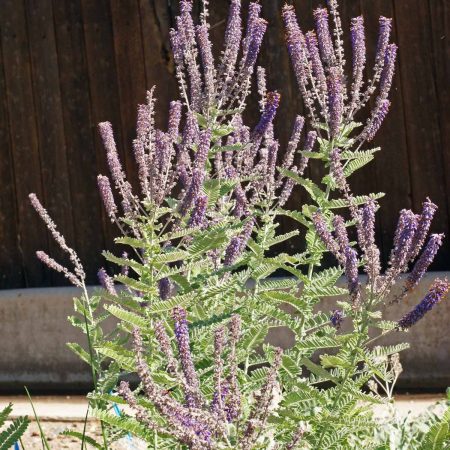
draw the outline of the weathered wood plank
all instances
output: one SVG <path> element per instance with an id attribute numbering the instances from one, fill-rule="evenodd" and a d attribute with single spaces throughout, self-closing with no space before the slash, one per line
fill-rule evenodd
<path id="1" fill-rule="evenodd" d="M 80 1 L 75 0 L 70 2 L 62 1 L 53 1 L 60 79 L 63 123 L 65 135 L 68 166 L 68 174 L 70 179 L 72 208 L 75 227 L 75 247 L 88 275 L 88 283 L 96 282 L 95 274 L 101 262 L 101 251 L 104 247 L 104 242 L 101 218 L 101 205 L 96 192 L 97 188 L 96 179 L 97 165 L 93 134 L 91 127 L 91 118 L 88 73 L 84 42 L 83 25 L 83 20 Z"/>
<path id="2" fill-rule="evenodd" d="M 420 0 L 410 0 L 407 4 L 403 2 L 395 2 L 395 17 L 398 36 L 398 42 L 401 50 L 400 69 L 402 84 L 402 91 L 407 137 L 407 143 L 411 177 L 412 195 L 412 202 L 415 209 L 419 210 L 423 200 L 428 196 L 440 207 L 433 224 L 432 231 L 445 230 L 448 224 L 446 193 L 444 189 L 445 183 L 443 160 L 443 153 L 438 114 L 439 108 L 436 89 L 436 84 L 433 73 L 433 54 L 430 17 L 428 3 Z M 450 257 L 450 249 L 447 245 L 439 252 L 438 261 L 448 261 Z"/>
<path id="3" fill-rule="evenodd" d="M 35 253 L 36 249 L 48 250 L 47 236 L 42 227 L 41 221 L 31 207 L 28 198 L 29 192 L 36 192 L 42 199 L 42 182 L 40 169 L 41 164 L 39 156 L 38 138 L 35 119 L 29 48 L 29 38 L 26 25 L 24 5 L 22 1 L 5 0 L 2 4 L 2 12 L 0 19 L 1 38 L 4 62 L 5 84 L 6 89 L 12 152 L 14 165 L 15 186 L 17 200 L 18 236 L 19 250 L 24 270 L 24 286 L 32 286 L 47 285 L 50 281 L 49 275 L 36 260 Z M 14 218 L 14 213 L 10 211 L 10 217 Z"/>
<path id="4" fill-rule="evenodd" d="M 87 60 L 87 73 L 89 81 L 90 109 L 91 107 L 90 127 L 94 136 L 95 150 L 97 161 L 97 172 L 108 175 L 108 171 L 105 152 L 97 128 L 97 123 L 104 121 L 110 121 L 113 126 L 117 142 L 120 143 L 122 133 L 121 128 L 120 111 L 116 68 L 110 8 L 108 0 L 81 0 L 82 8 L 85 44 Z M 111 223 L 102 206 L 101 210 L 105 247 L 111 251 L 113 247 L 113 237 L 117 235 L 116 229 Z M 121 145 L 118 145 L 122 160 L 124 156 Z M 95 193 L 97 202 L 99 197 L 96 189 Z"/>
<path id="5" fill-rule="evenodd" d="M 136 115 L 137 104 L 144 102 L 146 91 L 146 79 L 140 17 L 139 4 L 138 0 L 125 1 L 121 0 L 111 0 L 111 13 L 113 28 L 115 58 L 117 70 L 118 88 L 120 107 L 122 134 L 122 145 L 125 150 L 125 159 L 127 172 L 134 187 L 138 189 L 137 177 L 132 149 L 132 142 L 135 137 Z"/>
<path id="6" fill-rule="evenodd" d="M 0 70 L 0 178 L 2 181 L 2 187 L 0 193 L 0 288 L 17 288 L 22 287 L 23 280 L 22 265 L 18 244 L 18 234 L 16 204 L 16 197 L 14 181 L 14 172 L 8 112 L 4 71 Z M 4 67 L 2 50 L 0 44 L 0 67 Z"/>
<path id="7" fill-rule="evenodd" d="M 436 92 L 438 104 L 438 121 L 440 129 L 441 143 L 441 147 L 437 150 L 443 155 L 443 167 L 445 179 L 445 183 L 444 187 L 447 200 L 447 212 L 450 220 L 450 154 L 449 150 L 450 146 L 450 90 L 449 86 L 450 74 L 450 6 L 447 0 L 429 0 L 429 4 L 431 19 L 431 31 L 432 35 L 434 71 L 436 87 Z M 444 267 L 448 266 L 448 259 L 445 261 L 444 256 L 437 260 L 433 267 Z M 447 232 L 446 245 L 448 248 L 449 230 L 449 222 L 446 228 Z"/>
<path id="8" fill-rule="evenodd" d="M 58 64 L 53 19 L 53 12 L 51 0 L 26 0 L 26 16 L 29 39 L 32 70 L 33 92 L 35 108 L 39 152 L 42 164 L 41 168 L 44 196 L 42 200 L 54 220 L 70 246 L 74 244 L 74 226 L 72 214 L 71 200 L 69 179 L 67 175 L 68 170 L 62 111 Z M 50 238 L 50 253 L 57 259 L 68 258 Z M 51 271 L 52 277 L 57 283 L 67 282 L 61 274 Z"/>

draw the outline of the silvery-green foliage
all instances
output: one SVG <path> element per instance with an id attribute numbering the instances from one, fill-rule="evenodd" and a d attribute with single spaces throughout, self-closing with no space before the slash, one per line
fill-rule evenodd
<path id="1" fill-rule="evenodd" d="M 372 406 L 389 401 L 401 369 L 396 355 L 408 346 L 373 347 L 375 340 L 393 331 L 407 329 L 444 297 L 449 283 L 438 281 L 417 308 L 397 323 L 383 319 L 382 306 L 389 301 L 402 299 L 419 282 L 441 242 L 437 235 L 416 262 L 414 275 L 396 296 L 390 295 L 395 282 L 417 257 L 427 237 L 435 206 L 428 200 L 420 216 L 406 210 L 401 213 L 389 267 L 383 272 L 374 236 L 376 211 L 381 193 L 352 194 L 351 175 L 372 161 L 379 148 L 362 148 L 366 141 L 372 139 L 386 113 L 387 97 L 392 80 L 396 47 L 389 43 L 390 20 L 382 18 L 374 77 L 362 91 L 363 31 L 360 18 L 351 23 L 355 57 L 353 92 L 345 86 L 341 27 L 335 0 L 329 2 L 334 25 L 334 44 L 328 31 L 328 13 L 323 9 L 316 10 L 317 36 L 300 31 L 291 6 L 283 11 L 294 70 L 310 116 L 312 129 L 303 140 L 304 117 L 297 117 L 283 159 L 277 157 L 280 146 L 272 126 L 281 97 L 267 90 L 263 68 L 256 75 L 262 116 L 253 130 L 245 125 L 242 116 L 251 85 L 251 77 L 266 26 L 259 3 L 250 3 L 246 28 L 243 34 L 239 0 L 232 0 L 223 51 L 216 65 L 208 38 L 207 9 L 196 27 L 190 1 L 183 0 L 171 37 L 182 102 L 171 102 L 167 131 L 157 130 L 154 121 L 154 91 L 149 91 L 146 104 L 139 106 L 134 154 L 139 171 L 140 192 L 134 192 L 121 165 L 110 123 L 99 125 L 106 152 L 111 177 L 99 175 L 99 189 L 108 215 L 121 232 L 116 241 L 126 252 L 105 252 L 103 257 L 118 269 L 109 275 L 102 268 L 98 273 L 103 289 L 88 296 L 80 262 L 36 198 L 31 201 L 74 266 L 70 271 L 40 251 L 39 258 L 83 289 L 70 321 L 87 335 L 87 347 L 68 344 L 92 369 L 95 390 L 89 396 L 94 415 L 103 422 L 102 448 L 129 433 L 145 440 L 152 448 L 340 449 L 381 448 Z M 223 374 L 236 371 L 234 382 L 240 393 L 244 427 L 208 407 L 223 394 L 216 384 Z M 214 339 L 238 314 L 242 325 L 235 353 Z M 295 344 L 281 352 L 267 342 L 268 332 L 282 327 L 289 329 Z M 375 91 L 377 80 L 381 83 L 375 108 L 366 124 L 357 123 L 354 115 Z M 272 252 L 299 234 L 305 239 L 303 252 Z M 291 209 L 287 201 L 294 187 L 306 190 L 308 201 Z M 320 166 L 326 173 L 319 182 L 304 175 L 307 163 Z M 292 232 L 279 234 L 279 217 L 289 218 L 296 226 Z M 134 390 L 118 382 L 137 371 L 140 381 Z M 320 311 L 322 299 L 330 297 L 337 301 L 334 311 Z M 446 423 L 430 427 L 429 439 L 441 438 Z M 114 404 L 129 404 L 132 414 L 113 415 Z M 332 267 L 322 268 L 327 252 L 338 262 Z M 357 275 L 360 268 L 368 275 L 363 282 Z M 107 331 L 106 319 L 114 321 L 113 331 Z M 187 319 L 179 320 L 180 311 L 187 312 Z"/>

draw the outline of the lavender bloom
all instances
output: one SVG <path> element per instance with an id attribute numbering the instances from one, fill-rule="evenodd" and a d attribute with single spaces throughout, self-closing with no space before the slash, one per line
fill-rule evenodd
<path id="1" fill-rule="evenodd" d="M 327 225 L 324 218 L 320 212 L 313 213 L 312 219 L 317 233 L 320 238 L 326 247 L 338 260 L 341 264 L 345 264 L 345 261 L 342 259 L 340 249 L 338 244 L 328 229 Z"/>
<path id="2" fill-rule="evenodd" d="M 310 116 L 315 123 L 316 120 L 315 115 L 314 100 L 311 91 L 308 87 L 309 81 L 312 77 L 312 75 L 309 64 L 307 50 L 305 43 L 305 38 L 297 23 L 294 7 L 290 5 L 284 5 L 282 14 L 285 25 L 287 36 L 287 47 L 293 65 L 294 73 L 306 106 L 307 106 Z"/>
<path id="3" fill-rule="evenodd" d="M 360 293 L 358 277 L 358 263 L 356 251 L 350 247 L 345 248 L 345 272 L 348 282 L 348 289 L 351 296 L 352 300 L 354 306 L 359 306 Z"/>
<path id="4" fill-rule="evenodd" d="M 327 78 L 328 94 L 329 125 L 329 129 L 331 138 L 336 138 L 339 133 L 344 111 L 344 93 L 340 70 L 336 67 L 331 67 Z"/>
<path id="5" fill-rule="evenodd" d="M 351 38 L 353 53 L 353 59 L 352 70 L 353 74 L 352 95 L 351 103 L 349 109 L 349 114 L 351 115 L 357 106 L 359 101 L 360 93 L 363 82 L 363 77 L 366 60 L 365 31 L 364 26 L 364 20 L 362 16 L 353 18 L 351 22 Z"/>
<path id="6" fill-rule="evenodd" d="M 291 178 L 287 178 L 289 179 L 285 180 L 284 185 L 279 196 L 279 198 L 278 203 L 280 207 L 284 206 L 288 200 L 292 192 L 295 185 L 295 181 Z M 297 172 L 297 168 L 295 165 L 292 169 L 292 171 Z"/>
<path id="7" fill-rule="evenodd" d="M 138 329 L 133 329 L 133 346 L 136 356 L 136 368 L 143 385 L 144 391 L 149 399 L 167 421 L 170 426 L 172 435 L 181 442 L 189 445 L 195 448 L 205 443 L 199 440 L 200 430 L 205 430 L 205 426 L 202 422 L 192 419 L 188 410 L 170 396 L 165 394 L 154 382 L 151 376 L 149 368 L 144 358 L 143 341 Z"/>
<path id="8" fill-rule="evenodd" d="M 208 157 L 209 148 L 211 139 L 211 130 L 202 130 L 199 135 L 199 140 L 197 152 L 195 156 L 194 163 L 194 168 L 199 170 L 203 170 Z"/>
<path id="9" fill-rule="evenodd" d="M 37 251 L 36 254 L 37 258 L 51 269 L 61 273 L 70 281 L 73 285 L 81 288 L 83 286 L 82 282 L 78 279 L 76 275 L 71 272 L 65 267 L 56 262 L 56 261 L 43 251 Z"/>
<path id="10" fill-rule="evenodd" d="M 314 76 L 314 81 L 317 87 L 318 92 L 321 103 L 321 106 L 326 106 L 325 102 L 327 97 L 327 84 L 326 77 L 319 51 L 318 43 L 316 35 L 312 30 L 305 35 L 305 40 L 309 56 L 311 61 L 311 65 L 312 73 Z M 325 117 L 327 116 L 327 112 L 325 109 Z"/>
<path id="11" fill-rule="evenodd" d="M 257 57 L 259 53 L 263 38 L 267 28 L 267 22 L 263 19 L 257 18 L 254 23 L 251 38 L 249 42 L 248 49 L 244 64 L 244 73 L 250 74 L 253 70 Z"/>
<path id="12" fill-rule="evenodd" d="M 158 284 L 159 296 L 161 300 L 166 300 L 170 298 L 172 296 L 173 286 L 169 278 L 166 277 L 159 279 Z"/>
<path id="13" fill-rule="evenodd" d="M 379 20 L 379 31 L 375 62 L 376 66 L 380 72 L 384 64 L 384 60 L 387 46 L 388 46 L 392 27 L 392 19 L 381 16 Z"/>
<path id="14" fill-rule="evenodd" d="M 168 364 L 167 369 L 169 373 L 176 373 L 178 365 L 173 353 L 169 337 L 165 329 L 164 324 L 160 321 L 155 323 L 154 329 L 156 337 L 160 346 L 161 351 L 165 356 L 167 360 Z"/>
<path id="15" fill-rule="evenodd" d="M 197 197 L 194 208 L 188 223 L 188 226 L 193 227 L 205 227 L 205 216 L 208 203 L 208 197 L 205 195 L 201 195 Z"/>
<path id="16" fill-rule="evenodd" d="M 206 24 L 197 27 L 197 38 L 204 74 L 204 80 L 206 95 L 207 100 L 208 98 L 208 105 L 212 100 L 214 93 L 214 86 L 216 74 L 213 57 L 211 41 L 210 41 L 208 33 L 208 28 Z"/>
<path id="17" fill-rule="evenodd" d="M 109 277 L 104 268 L 100 268 L 97 274 L 100 285 L 111 295 L 116 297 L 117 293 L 114 284 L 114 280 L 110 277 Z"/>
<path id="18" fill-rule="evenodd" d="M 340 156 L 340 152 L 338 148 L 334 148 L 330 153 L 331 173 L 336 184 L 338 188 L 342 191 L 346 191 L 347 187 L 346 177 L 345 177 L 342 166 Z"/>
<path id="19" fill-rule="evenodd" d="M 446 279 L 444 280 L 436 279 L 428 293 L 416 307 L 397 322 L 397 329 L 402 330 L 407 330 L 419 321 L 429 311 L 447 295 L 450 289 L 450 283 Z"/>
<path id="20" fill-rule="evenodd" d="M 390 101 L 386 99 L 386 100 L 381 101 L 372 114 L 372 115 L 367 124 L 363 130 L 359 138 L 362 141 L 366 140 L 369 141 L 373 140 L 389 110 L 390 105 Z"/>
<path id="21" fill-rule="evenodd" d="M 301 423 L 300 423 L 294 433 L 291 439 L 287 445 L 286 444 L 285 450 L 294 450 L 297 448 L 298 444 L 302 438 L 306 431 L 303 424 Z"/>
<path id="22" fill-rule="evenodd" d="M 338 309 L 334 309 L 330 317 L 330 321 L 333 326 L 337 329 L 339 329 L 344 320 L 344 314 L 342 310 Z"/>
<path id="23" fill-rule="evenodd" d="M 297 116 L 295 120 L 294 125 L 290 139 L 288 143 L 287 148 L 281 166 L 285 169 L 290 169 L 293 163 L 295 153 L 301 136 L 302 128 L 303 130 L 305 119 L 301 116 Z"/>
<path id="24" fill-rule="evenodd" d="M 339 246 L 342 260 L 346 259 L 345 258 L 345 251 L 349 245 L 349 241 L 347 232 L 344 219 L 341 215 L 336 215 L 333 219 L 334 235 Z"/>
<path id="25" fill-rule="evenodd" d="M 241 24 L 241 0 L 232 0 L 230 6 L 227 24 L 225 34 L 225 49 L 222 57 L 221 66 L 221 74 L 227 83 L 232 74 L 233 73 L 236 63 L 238 55 L 242 33 Z"/>
<path id="26" fill-rule="evenodd" d="M 358 230 L 358 233 L 361 247 L 364 252 L 367 261 L 365 268 L 370 282 L 374 281 L 378 276 L 380 272 L 380 253 L 378 248 L 375 243 L 375 216 L 376 206 L 375 201 L 371 200 L 363 207 L 361 218 L 361 225 Z"/>
<path id="27" fill-rule="evenodd" d="M 311 152 L 317 139 L 317 134 L 315 131 L 311 131 L 309 132 L 308 132 L 304 148 L 305 153 L 306 152 Z M 309 157 L 302 155 L 300 162 L 298 171 L 299 175 L 303 175 L 304 172 L 307 166 L 309 159 Z"/>
<path id="28" fill-rule="evenodd" d="M 186 311 L 180 307 L 175 307 L 172 313 L 174 321 L 174 330 L 178 348 L 182 369 L 188 386 L 192 389 L 192 393 L 186 397 L 186 401 L 189 407 L 200 407 L 202 402 L 201 400 L 200 385 L 197 373 L 196 373 L 190 349 L 190 343 L 188 327 L 186 316 Z"/>
<path id="29" fill-rule="evenodd" d="M 266 381 L 257 398 L 256 404 L 247 420 L 244 435 L 241 444 L 241 448 L 252 448 L 258 436 L 257 429 L 264 426 L 269 416 L 271 403 L 274 397 L 275 391 L 277 387 L 277 374 L 282 362 L 282 358 L 283 352 L 281 348 L 276 348 L 274 360 L 269 370 Z"/>
<path id="30" fill-rule="evenodd" d="M 444 235 L 442 234 L 432 234 L 427 244 L 420 257 L 415 264 L 410 274 L 407 279 L 405 289 L 410 290 L 417 286 L 420 281 L 428 269 L 428 268 L 433 261 L 436 254 L 442 244 L 442 242 Z"/>
<path id="31" fill-rule="evenodd" d="M 246 210 L 247 206 L 247 198 L 245 193 L 240 183 L 237 183 L 233 191 L 234 196 L 236 200 L 235 206 L 232 214 L 236 217 L 241 217 Z M 234 168 L 230 166 L 225 169 L 225 173 L 227 177 L 232 180 L 236 178 L 236 172 Z"/>
<path id="32" fill-rule="evenodd" d="M 231 266 L 236 260 L 240 255 L 244 247 L 243 240 L 241 236 L 234 236 L 231 240 L 225 251 L 224 262 L 224 266 Z"/>
<path id="33" fill-rule="evenodd" d="M 181 15 L 177 19 L 177 26 L 179 35 L 182 40 L 186 65 L 190 83 L 190 99 L 193 110 L 200 111 L 201 101 L 202 83 L 199 69 L 196 61 L 197 55 L 195 36 L 195 29 L 191 13 L 192 6 L 189 2 L 183 1 L 180 4 Z"/>
<path id="34" fill-rule="evenodd" d="M 99 191 L 106 211 L 112 222 L 116 221 L 116 215 L 118 211 L 117 207 L 115 203 L 114 198 L 108 177 L 102 175 L 98 175 L 97 179 Z"/>
<path id="35" fill-rule="evenodd" d="M 252 134 L 252 140 L 256 141 L 264 136 L 272 122 L 275 116 L 280 100 L 280 95 L 276 92 L 269 92 L 267 96 L 265 107 L 258 124 L 256 126 Z"/>
<path id="36" fill-rule="evenodd" d="M 417 229 L 417 218 L 411 211 L 403 210 L 402 209 L 394 238 L 394 247 L 392 251 L 389 263 L 391 267 L 388 271 L 391 277 L 406 270 L 410 255 L 412 242 Z"/>
<path id="37" fill-rule="evenodd" d="M 320 52 L 322 59 L 329 67 L 334 65 L 336 61 L 333 47 L 333 43 L 329 27 L 328 18 L 328 11 L 324 8 L 319 8 L 314 11 L 314 20 L 315 18 L 317 36 Z"/>
<path id="38" fill-rule="evenodd" d="M 223 410 L 223 395 L 224 393 L 222 388 L 223 378 L 223 366 L 222 353 L 224 348 L 225 336 L 225 332 L 224 327 L 219 327 L 215 330 L 214 337 L 214 393 L 213 410 L 217 413 L 221 415 Z"/>
<path id="39" fill-rule="evenodd" d="M 243 57 L 244 61 L 245 61 L 249 52 L 250 45 L 256 30 L 256 25 L 259 19 L 261 11 L 261 5 L 257 2 L 250 2 L 249 6 L 248 11 L 247 23 L 245 36 L 243 40 Z"/>
<path id="40" fill-rule="evenodd" d="M 257 79 L 257 91 L 259 95 L 260 100 L 259 101 L 260 109 L 261 113 L 264 109 L 264 108 L 266 101 L 267 94 L 266 73 L 265 69 L 262 67 L 258 66 L 257 69 L 256 75 Z"/>
<path id="41" fill-rule="evenodd" d="M 108 122 L 103 122 L 98 125 L 99 129 L 107 154 L 107 160 L 112 179 L 122 198 L 122 206 L 125 213 L 130 213 L 132 209 L 130 201 L 132 200 L 131 186 L 126 179 L 119 158 L 113 134 L 112 125 Z"/>
<path id="42" fill-rule="evenodd" d="M 45 224 L 47 228 L 50 232 L 53 238 L 64 252 L 68 254 L 71 261 L 75 268 L 75 273 L 78 279 L 84 282 L 85 278 L 85 273 L 83 269 L 82 265 L 75 251 L 67 245 L 64 236 L 60 234 L 57 228 L 55 223 L 49 215 L 47 211 L 40 202 L 35 193 L 30 193 L 29 196 L 30 201 L 33 207 Z M 50 268 L 50 259 L 48 259 L 48 262 L 44 261 Z M 55 270 L 58 270 L 55 265 Z"/>
<path id="43" fill-rule="evenodd" d="M 395 69 L 395 65 L 397 49 L 397 44 L 389 44 L 386 50 L 384 66 L 381 73 L 380 82 L 380 92 L 379 96 L 377 100 L 379 102 L 383 100 L 387 99 L 391 87 Z"/>
<path id="44" fill-rule="evenodd" d="M 178 137 L 179 132 L 179 128 L 181 117 L 182 104 L 178 101 L 171 101 L 170 104 L 169 110 L 168 129 L 167 134 L 172 141 L 176 141 Z"/>
<path id="45" fill-rule="evenodd" d="M 410 259 L 413 260 L 418 254 L 424 243 L 430 228 L 432 220 L 437 210 L 437 207 L 428 197 L 424 203 L 423 201 L 422 207 L 422 211 L 420 216 L 418 222 L 417 230 L 414 236 L 413 241 L 411 245 L 411 250 Z"/>
<path id="46" fill-rule="evenodd" d="M 181 216 L 184 216 L 195 202 L 200 192 L 203 182 L 205 174 L 204 170 L 199 170 L 195 169 L 193 172 L 188 190 L 185 195 L 182 201 L 179 209 Z"/>
<path id="47" fill-rule="evenodd" d="M 229 358 L 230 362 L 230 371 L 229 382 L 230 386 L 229 393 L 226 404 L 227 420 L 231 422 L 238 418 L 241 406 L 241 397 L 237 379 L 237 373 L 238 365 L 236 351 L 236 347 L 241 335 L 241 321 L 240 316 L 234 314 L 231 319 L 230 324 L 230 329 L 229 333 L 230 337 L 230 354 Z"/>

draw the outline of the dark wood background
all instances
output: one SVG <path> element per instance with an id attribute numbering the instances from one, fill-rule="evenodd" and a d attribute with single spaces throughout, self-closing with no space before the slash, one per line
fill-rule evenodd
<path id="1" fill-rule="evenodd" d="M 0 0 L 0 289 L 64 284 L 64 279 L 43 268 L 33 255 L 38 248 L 57 256 L 59 252 L 29 204 L 27 194 L 35 191 L 45 204 L 69 242 L 79 253 L 89 274 L 89 281 L 94 283 L 96 270 L 102 263 L 101 250 L 110 247 L 114 231 L 103 214 L 96 188 L 96 173 L 105 173 L 105 158 L 95 127 L 99 121 L 110 120 L 114 126 L 128 173 L 136 173 L 129 147 L 134 134 L 136 104 L 144 101 L 146 89 L 156 84 L 158 100 L 158 126 L 164 126 L 169 100 L 177 96 L 168 38 L 168 31 L 177 12 L 177 1 L 162 0 Z M 395 23 L 395 39 L 401 49 L 392 97 L 393 107 L 375 143 L 383 147 L 376 160 L 353 179 L 351 184 L 356 192 L 383 191 L 387 193 L 377 225 L 379 242 L 385 259 L 388 254 L 398 212 L 403 207 L 418 209 L 428 194 L 440 207 L 433 229 L 449 233 L 450 155 L 450 108 L 449 73 L 450 31 L 449 2 L 445 0 L 341 0 L 344 27 L 348 30 L 350 17 L 364 13 L 368 40 L 373 58 L 378 15 L 393 16 Z M 276 126 L 282 139 L 286 140 L 294 115 L 302 110 L 284 44 L 280 15 L 282 0 L 262 0 L 263 14 L 270 22 L 260 62 L 268 68 L 268 86 L 281 92 L 282 104 Z M 228 0 L 210 0 L 214 42 L 219 50 L 228 4 Z M 295 0 L 295 4 L 304 30 L 312 26 L 312 9 L 320 2 L 308 0 Z M 450 270 L 450 252 L 447 239 L 433 269 Z M 304 200 L 299 190 L 290 206 Z M 250 108 L 250 120 L 255 120 L 254 109 Z"/>

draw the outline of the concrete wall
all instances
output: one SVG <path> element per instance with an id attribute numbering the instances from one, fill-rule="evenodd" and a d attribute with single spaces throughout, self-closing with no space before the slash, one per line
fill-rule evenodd
<path id="1" fill-rule="evenodd" d="M 72 315 L 72 298 L 79 294 L 76 288 L 43 288 L 39 289 L 11 290 L 0 291 L 0 334 L 2 342 L 0 361 L 0 392 L 23 392 L 24 384 L 35 392 L 73 392 L 87 390 L 90 384 L 90 369 L 66 347 L 65 343 L 73 341 L 83 343 L 84 335 L 68 323 L 67 316 Z M 402 353 L 404 372 L 397 386 L 406 389 L 445 389 L 450 383 L 450 299 L 439 305 L 408 333 L 394 333 L 382 343 L 409 341 L 412 348 Z M 437 276 L 443 277 L 447 273 L 435 273 L 427 276 L 412 296 L 401 304 L 390 306 L 387 310 L 387 317 L 396 320 L 415 305 L 425 294 L 433 278 Z M 272 330 L 270 341 L 279 345 L 288 346 L 292 338 L 286 330 Z M 333 308 L 333 302 L 326 301 L 319 307 L 325 312 Z"/>

